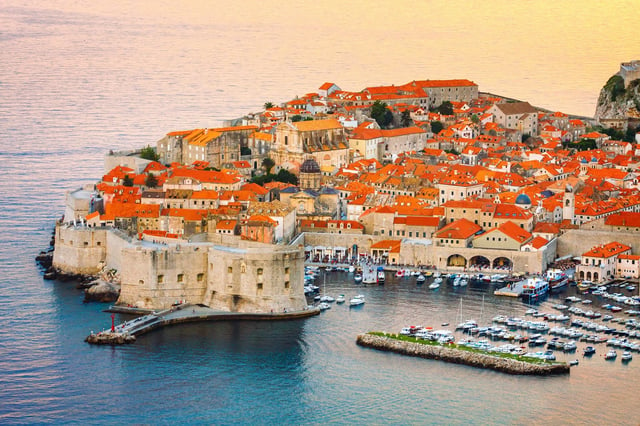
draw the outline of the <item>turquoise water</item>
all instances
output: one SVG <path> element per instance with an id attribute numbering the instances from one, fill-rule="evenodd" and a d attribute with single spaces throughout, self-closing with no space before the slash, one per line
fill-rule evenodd
<path id="1" fill-rule="evenodd" d="M 456 290 L 445 287 L 434 293 L 408 279 L 368 288 L 356 286 L 347 274 L 331 274 L 326 285 L 332 294 L 365 294 L 368 303 L 355 310 L 341 305 L 309 320 L 273 323 L 210 323 L 166 328 L 141 337 L 136 344 L 117 348 L 89 346 L 82 341 L 90 331 L 108 327 L 111 321 L 102 304 L 82 304 L 82 293 L 70 283 L 44 281 L 33 259 L 48 244 L 54 220 L 62 214 L 65 191 L 101 178 L 105 151 L 152 144 L 170 130 L 219 125 L 221 120 L 258 110 L 267 99 L 278 103 L 296 94 L 303 95 L 330 79 L 351 91 L 377 83 L 401 83 L 418 78 L 470 78 L 486 89 L 520 97 L 541 96 L 552 106 L 559 98 L 568 112 L 591 113 L 601 83 L 635 52 L 613 33 L 608 63 L 591 58 L 584 77 L 567 78 L 574 70 L 547 63 L 550 41 L 536 38 L 537 53 L 524 55 L 539 58 L 526 66 L 552 80 L 569 82 L 550 99 L 538 83 L 517 76 L 513 50 L 504 62 L 505 36 L 485 37 L 487 46 L 500 45 L 494 50 L 467 50 L 468 38 L 456 41 L 444 22 L 454 13 L 438 4 L 441 20 L 410 36 L 411 45 L 403 51 L 388 40 L 408 33 L 400 20 L 372 33 L 369 25 L 357 24 L 343 37 L 329 18 L 315 19 L 324 36 L 294 43 L 323 8 L 306 3 L 293 11 L 306 19 L 283 22 L 272 11 L 278 6 L 264 1 L 246 7 L 257 12 L 243 18 L 234 5 L 235 20 L 225 8 L 220 19 L 206 18 L 200 3 L 181 11 L 168 2 L 146 8 L 123 2 L 97 3 L 59 2 L 56 9 L 33 2 L 7 2 L 0 7 L 0 229 L 0 423 L 285 424 L 431 424 L 554 424 L 561 423 L 634 424 L 640 419 L 635 382 L 640 378 L 640 358 L 625 366 L 595 357 L 574 369 L 569 377 L 541 378 L 514 377 L 467 367 L 376 352 L 355 346 L 356 334 L 373 329 L 395 331 L 408 324 L 437 325 L 444 321 L 455 323 L 462 298 L 464 317 L 489 318 L 498 313 L 523 314 L 525 307 L 517 300 L 494 299 L 485 286 Z M 384 13 L 357 3 L 337 18 L 344 26 L 358 16 Z M 582 12 L 585 19 L 604 14 L 588 1 Z M 629 7 L 620 19 L 633 21 L 637 10 Z M 471 60 L 463 65 L 452 49 L 459 49 Z M 542 14 L 528 17 L 534 23 L 546 20 Z M 415 57 L 419 51 L 432 52 L 424 57 Z"/>

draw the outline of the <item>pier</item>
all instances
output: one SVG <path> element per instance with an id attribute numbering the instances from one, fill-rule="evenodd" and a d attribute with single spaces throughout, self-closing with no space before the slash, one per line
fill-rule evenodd
<path id="1" fill-rule="evenodd" d="M 250 313 L 219 311 L 214 310 L 204 305 L 184 303 L 162 311 L 148 313 L 135 319 L 123 322 L 111 329 L 91 334 L 84 340 L 91 344 L 107 344 L 114 345 L 134 342 L 138 336 L 164 326 L 189 322 L 212 321 L 245 320 L 291 320 L 305 318 L 319 314 L 320 310 L 316 307 L 298 311 L 292 311 L 261 313 Z M 108 311 L 124 313 L 139 314 L 139 309 L 123 307 L 112 307 Z"/>
<path id="2" fill-rule="evenodd" d="M 518 297 L 522 294 L 526 280 L 523 279 L 522 281 L 514 282 L 494 291 L 494 295 L 499 296 Z"/>
<path id="3" fill-rule="evenodd" d="M 384 336 L 367 333 L 358 336 L 356 342 L 359 346 L 411 356 L 437 360 L 493 370 L 514 375 L 538 375 L 542 376 L 568 374 L 570 373 L 570 367 L 566 363 L 552 362 L 530 362 L 523 360 L 502 357 L 459 349 L 454 347 L 419 343 L 396 339 L 391 335 Z"/>

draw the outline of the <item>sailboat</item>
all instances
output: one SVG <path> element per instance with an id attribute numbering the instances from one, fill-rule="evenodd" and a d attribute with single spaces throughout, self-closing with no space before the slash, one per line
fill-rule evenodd
<path id="1" fill-rule="evenodd" d="M 329 302 L 334 302 L 335 300 L 333 297 L 326 294 L 326 273 L 322 276 L 324 276 L 323 287 L 323 295 L 319 300 L 324 303 Z"/>

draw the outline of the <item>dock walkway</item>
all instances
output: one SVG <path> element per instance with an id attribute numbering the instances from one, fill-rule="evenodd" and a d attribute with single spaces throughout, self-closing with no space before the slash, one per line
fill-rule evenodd
<path id="1" fill-rule="evenodd" d="M 494 295 L 499 296 L 518 297 L 522 294 L 526 280 L 522 280 L 522 281 L 511 283 L 501 288 L 494 291 Z"/>
<path id="2" fill-rule="evenodd" d="M 163 311 L 153 312 L 125 322 L 115 326 L 115 331 L 107 330 L 88 336 L 85 341 L 94 344 L 117 344 L 134 342 L 137 336 L 167 325 L 190 322 L 207 321 L 242 320 L 288 320 L 304 318 L 320 314 L 320 310 L 316 307 L 297 311 L 291 311 L 275 313 L 249 313 L 218 311 L 206 306 L 186 303 L 172 307 Z M 115 307 L 109 310 L 127 314 L 127 308 Z"/>

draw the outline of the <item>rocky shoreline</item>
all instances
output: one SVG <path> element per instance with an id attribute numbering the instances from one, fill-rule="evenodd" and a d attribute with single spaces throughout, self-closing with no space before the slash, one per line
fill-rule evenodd
<path id="1" fill-rule="evenodd" d="M 493 370 L 514 375 L 536 375 L 543 376 L 569 374 L 571 369 L 566 363 L 537 364 L 506 358 L 502 358 L 480 353 L 465 351 L 450 347 L 409 342 L 388 337 L 371 334 L 362 334 L 357 336 L 356 343 L 360 346 L 411 356 L 437 360 Z"/>
<path id="2" fill-rule="evenodd" d="M 69 282 L 73 281 L 77 282 L 76 288 L 84 290 L 84 303 L 93 301 L 111 303 L 117 301 L 120 293 L 120 286 L 118 280 L 108 271 L 99 275 L 88 275 L 64 272 L 58 269 L 53 266 L 53 258 L 55 242 L 55 236 L 52 235 L 49 245 L 50 247 L 42 251 L 36 256 L 35 260 L 43 272 L 43 278 L 46 280 L 54 280 L 62 282 Z"/>

